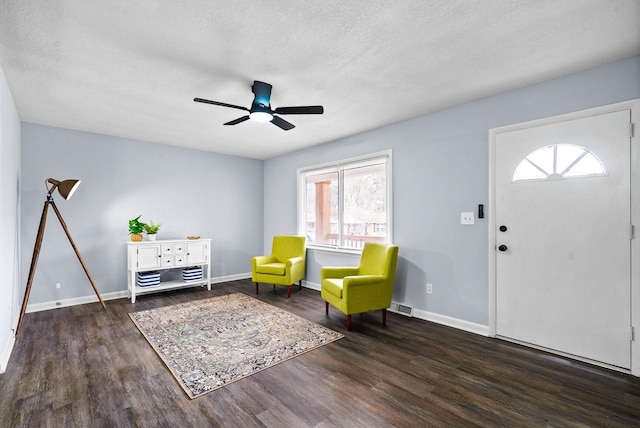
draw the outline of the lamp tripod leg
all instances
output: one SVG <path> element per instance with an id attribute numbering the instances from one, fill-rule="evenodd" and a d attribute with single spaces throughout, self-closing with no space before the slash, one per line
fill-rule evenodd
<path id="1" fill-rule="evenodd" d="M 50 203 L 53 208 L 60 223 L 74 251 L 84 270 L 102 307 L 106 310 L 106 306 L 85 264 L 76 246 L 64 221 L 53 200 Z"/>
<path id="2" fill-rule="evenodd" d="M 29 296 L 39 256 L 46 223 L 48 208 L 50 202 L 47 200 L 44 204 L 36 239 L 26 288 L 18 323 L 16 329 L 15 334 L 16 338 L 21 326 L 26 309 Z"/>

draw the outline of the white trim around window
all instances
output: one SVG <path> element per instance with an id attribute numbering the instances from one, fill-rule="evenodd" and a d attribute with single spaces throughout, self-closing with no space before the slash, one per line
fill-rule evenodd
<path id="1" fill-rule="evenodd" d="M 366 155 L 301 168 L 297 168 L 298 216 L 298 234 L 307 236 L 307 248 L 351 253 L 360 251 L 363 244 L 368 241 L 393 243 L 392 192 L 392 150 L 387 150 Z M 345 220 L 345 200 L 353 200 L 345 191 L 345 181 L 349 181 L 350 173 L 359 169 L 365 171 L 370 168 L 379 170 L 378 177 L 384 180 L 383 188 L 376 188 L 382 198 L 376 198 L 376 202 L 383 204 L 384 208 L 371 209 L 365 214 L 369 217 L 364 221 L 353 221 Z M 323 192 L 319 186 L 324 186 L 327 200 L 325 206 L 331 210 L 331 214 L 319 215 L 325 219 L 325 225 L 319 226 L 316 198 Z M 308 194 L 310 184 L 314 184 L 314 194 Z M 358 175 L 372 175 L 367 173 Z"/>

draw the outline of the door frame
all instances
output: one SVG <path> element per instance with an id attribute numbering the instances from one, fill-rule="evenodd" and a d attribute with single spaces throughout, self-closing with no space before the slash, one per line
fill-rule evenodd
<path id="1" fill-rule="evenodd" d="M 496 128 L 489 129 L 488 168 L 489 177 L 488 212 L 488 248 L 489 262 L 488 277 L 489 291 L 488 296 L 489 336 L 497 337 L 497 277 L 496 264 L 497 260 L 496 237 L 496 182 L 495 178 L 496 158 L 496 137 L 500 134 L 545 125 L 556 123 L 624 110 L 631 110 L 631 120 L 633 133 L 631 137 L 631 196 L 631 224 L 635 226 L 635 235 L 631 242 L 631 317 L 630 336 L 634 330 L 634 337 L 631 343 L 631 371 L 584 359 L 588 362 L 635 375 L 640 377 L 640 184 L 640 163 L 640 99 L 636 99 L 618 103 L 539 119 Z"/>

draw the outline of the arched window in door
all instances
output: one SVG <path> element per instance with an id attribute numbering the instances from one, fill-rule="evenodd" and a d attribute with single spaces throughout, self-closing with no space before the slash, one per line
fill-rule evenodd
<path id="1" fill-rule="evenodd" d="M 535 180 L 552 180 L 581 177 L 600 176 L 606 175 L 605 169 L 602 163 L 595 154 L 580 146 L 564 144 L 556 144 L 539 149 L 527 155 L 518 165 L 513 176 L 513 182 L 517 182 Z"/>

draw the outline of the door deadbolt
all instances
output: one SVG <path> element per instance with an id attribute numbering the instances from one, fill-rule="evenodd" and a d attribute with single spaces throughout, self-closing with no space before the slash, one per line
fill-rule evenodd
<path id="1" fill-rule="evenodd" d="M 502 232 L 506 232 L 508 230 L 507 226 L 503 225 L 502 224 L 499 228 L 500 231 Z"/>
<path id="2" fill-rule="evenodd" d="M 507 246 L 503 244 L 504 245 L 500 245 L 498 248 L 499 251 L 504 252 L 508 250 L 508 247 Z"/>

